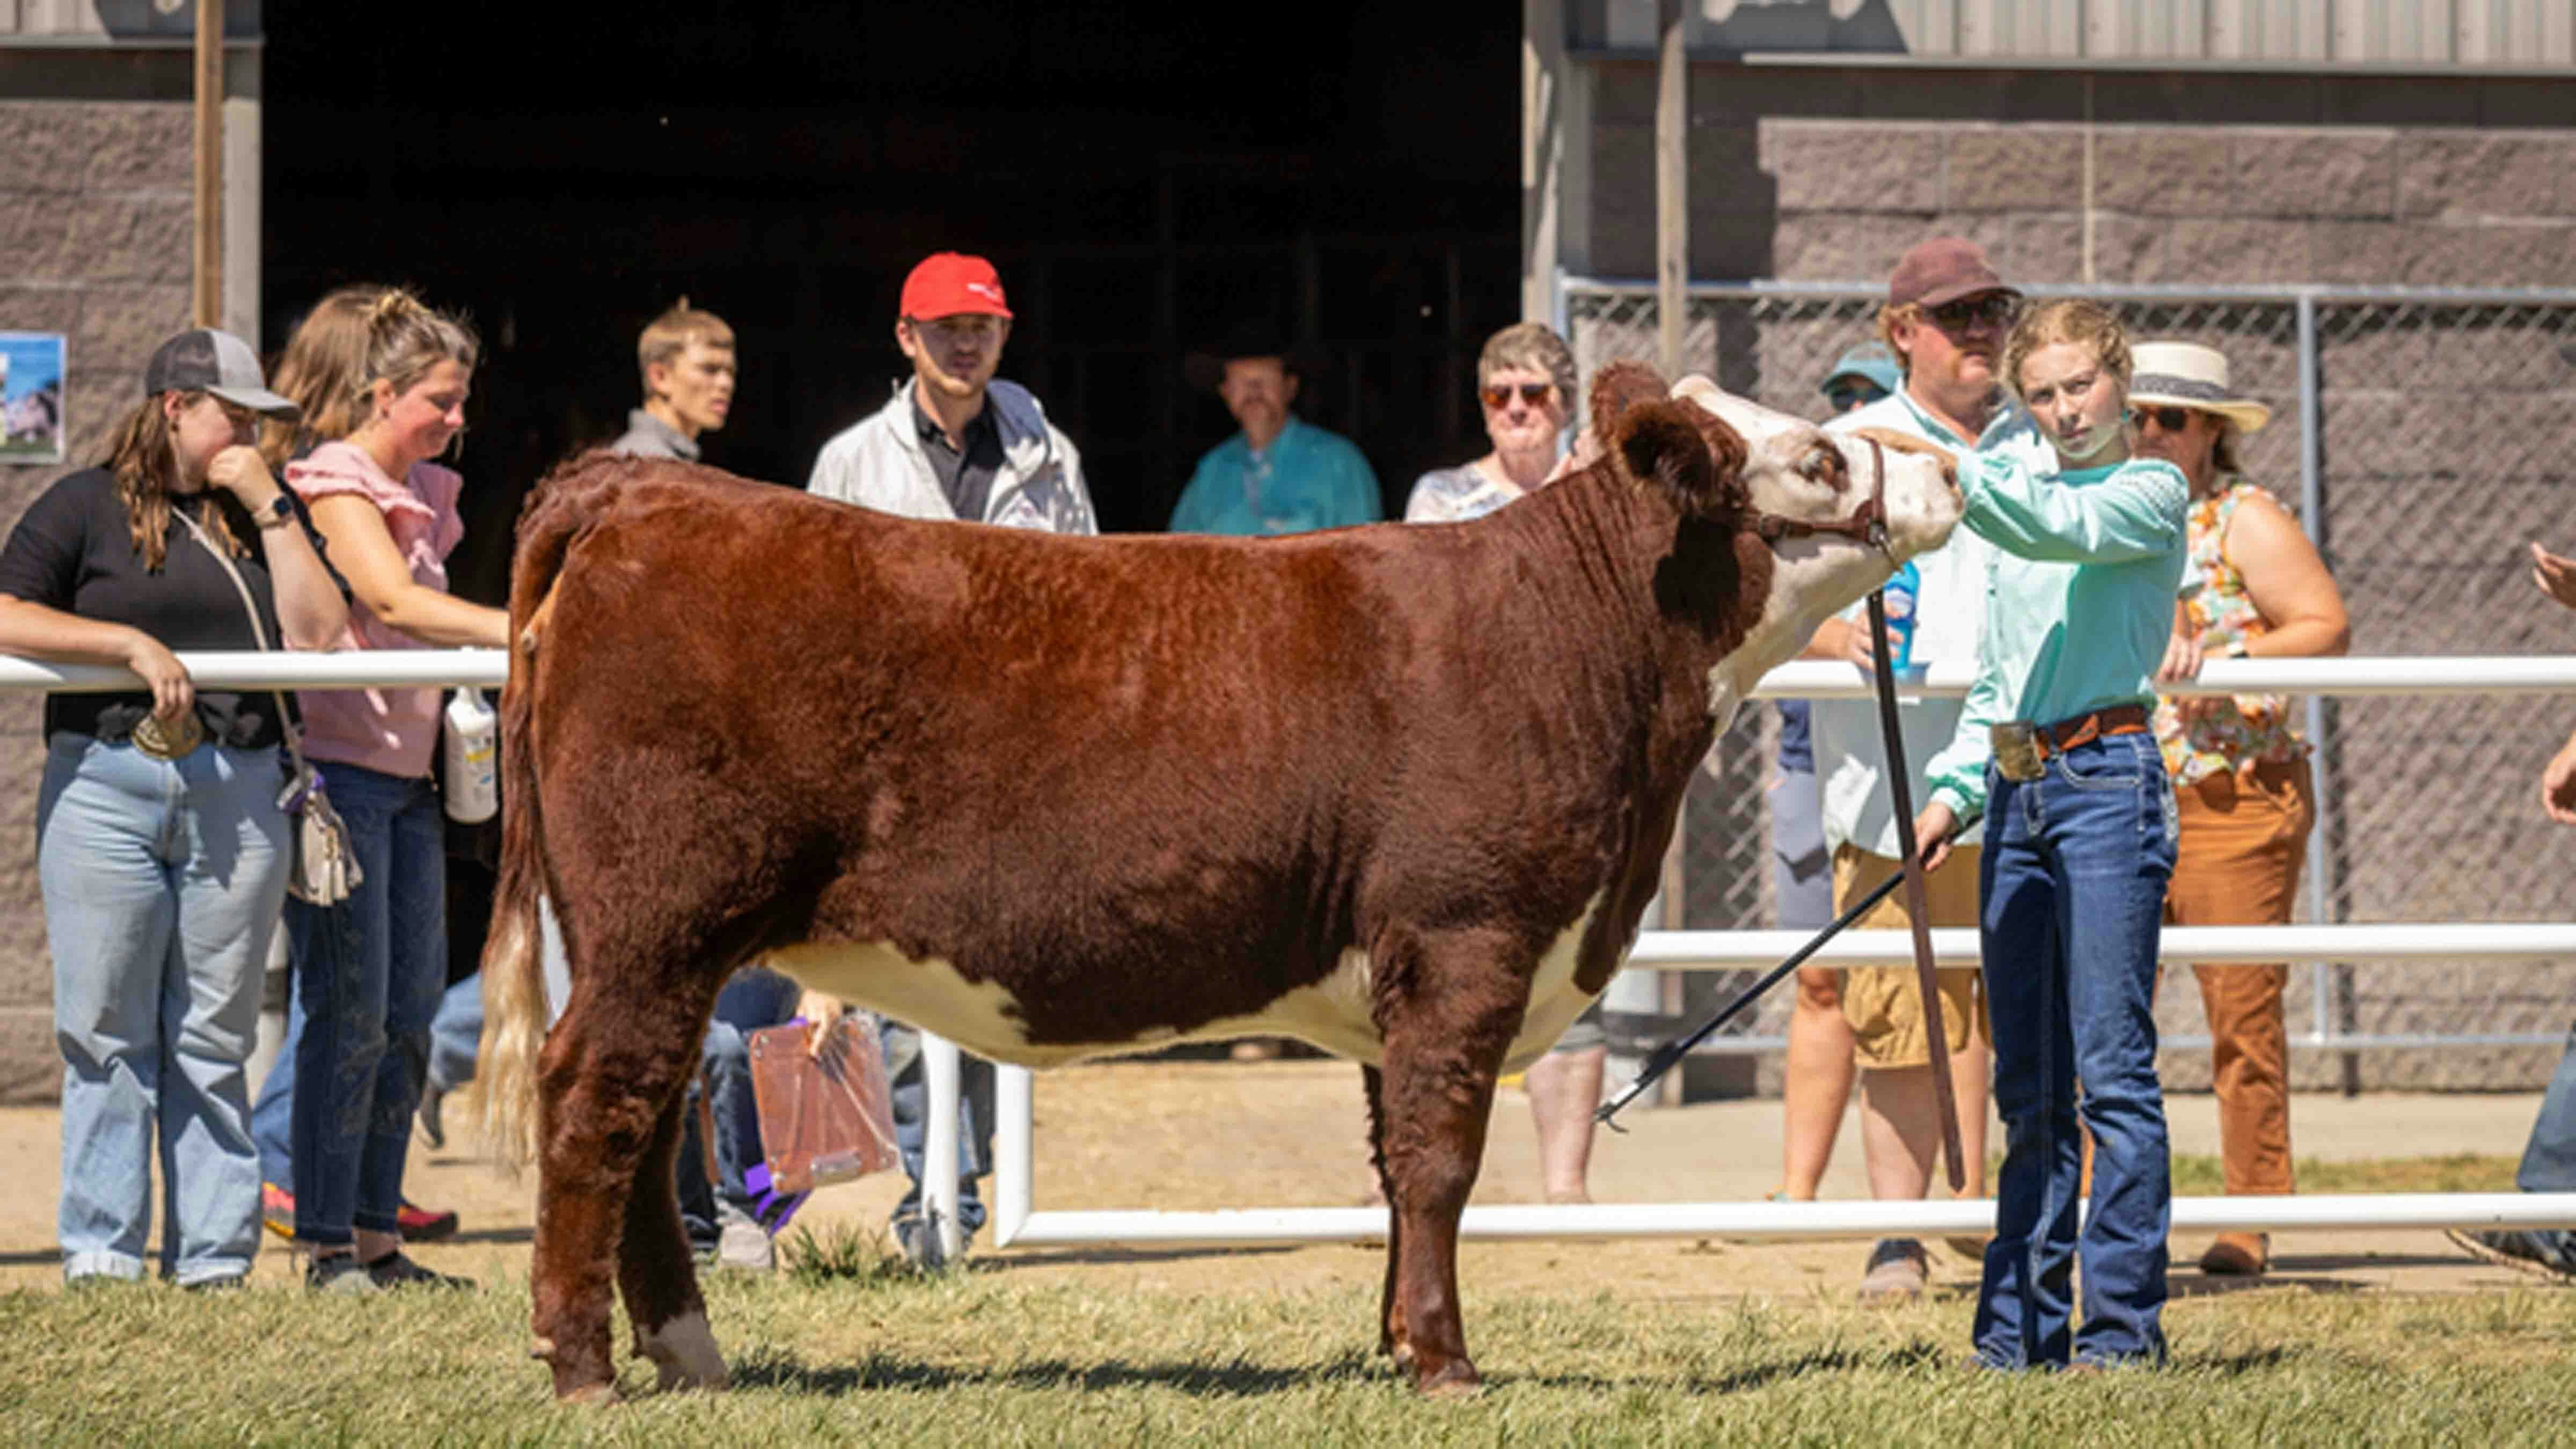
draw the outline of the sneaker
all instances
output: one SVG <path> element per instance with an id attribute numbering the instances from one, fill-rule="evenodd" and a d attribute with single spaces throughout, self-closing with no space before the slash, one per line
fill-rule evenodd
<path id="1" fill-rule="evenodd" d="M 738 1270 L 767 1272 L 775 1269 L 774 1245 L 770 1235 L 753 1219 L 728 1206 L 719 1209 L 720 1228 L 714 1261 L 720 1266 Z"/>
<path id="2" fill-rule="evenodd" d="M 378 1289 L 421 1287 L 453 1289 L 470 1289 L 475 1286 L 472 1280 L 457 1276 L 441 1274 L 422 1267 L 398 1249 L 364 1265 L 364 1273 Z"/>
<path id="3" fill-rule="evenodd" d="M 443 1149 L 445 1142 L 441 1112 L 444 1090 L 433 1083 L 425 1083 L 416 1110 L 416 1123 L 420 1134 L 426 1145 L 433 1149 Z"/>
<path id="4" fill-rule="evenodd" d="M 1911 1301 L 1923 1296 L 1928 1280 L 1928 1256 L 1919 1242 L 1908 1238 L 1882 1239 L 1873 1247 L 1859 1292 L 1860 1301 L 1873 1304 L 1893 1304 Z"/>
<path id="5" fill-rule="evenodd" d="M 305 1273 L 305 1286 L 309 1291 L 337 1296 L 366 1296 L 379 1292 L 379 1287 L 367 1267 L 359 1263 L 353 1252 L 314 1257 L 308 1262 Z"/>
<path id="6" fill-rule="evenodd" d="M 2226 1233 L 2220 1235 L 2205 1251 L 2198 1262 L 2203 1274 L 2231 1277 L 2260 1277 L 2268 1270 L 2268 1235 L 2257 1233 Z"/>
<path id="7" fill-rule="evenodd" d="M 459 1220 L 455 1210 L 431 1210 L 420 1207 L 405 1199 L 400 1204 L 397 1215 L 399 1228 L 406 1241 L 414 1243 L 434 1242 L 451 1236 L 458 1230 Z"/>
<path id="8" fill-rule="evenodd" d="M 263 1226 L 269 1231 L 283 1239 L 292 1241 L 294 1233 L 294 1200 L 289 1192 L 273 1183 L 263 1182 L 261 1192 L 261 1215 Z"/>
<path id="9" fill-rule="evenodd" d="M 2447 1238 L 2477 1259 L 2563 1283 L 2576 1283 L 2576 1265 L 2565 1251 L 2551 1252 L 2556 1231 L 2544 1235 L 2526 1230 L 2475 1232 L 2454 1229 L 2446 1231 Z"/>

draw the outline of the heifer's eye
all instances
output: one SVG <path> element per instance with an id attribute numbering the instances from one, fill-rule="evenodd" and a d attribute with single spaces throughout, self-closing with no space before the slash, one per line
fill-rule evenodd
<path id="1" fill-rule="evenodd" d="M 1847 465 L 1840 451 L 1829 443 L 1820 442 L 1804 456 L 1797 467 L 1801 475 L 1813 481 L 1840 488 Z"/>

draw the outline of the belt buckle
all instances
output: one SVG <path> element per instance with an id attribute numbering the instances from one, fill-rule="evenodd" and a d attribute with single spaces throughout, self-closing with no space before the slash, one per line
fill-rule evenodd
<path id="1" fill-rule="evenodd" d="M 2015 720 L 1995 723 L 1990 729 L 1992 756 L 1999 772 L 2004 779 L 2018 783 L 2034 781 L 2041 778 L 2043 762 L 2038 746 L 2038 728 Z"/>
<path id="2" fill-rule="evenodd" d="M 190 709 L 175 724 L 164 726 L 156 715 L 147 715 L 137 723 L 131 734 L 131 741 L 137 749 L 148 756 L 165 761 L 174 761 L 194 751 L 205 739 L 204 727 L 194 711 Z"/>

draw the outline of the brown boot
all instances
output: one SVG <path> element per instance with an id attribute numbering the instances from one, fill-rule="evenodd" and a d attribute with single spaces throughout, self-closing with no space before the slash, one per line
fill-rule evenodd
<path id="1" fill-rule="evenodd" d="M 2203 1273 L 2217 1276 L 2261 1276 L 2268 1270 L 2268 1234 L 2226 1233 L 2216 1238 L 2202 1256 L 2199 1265 Z"/>

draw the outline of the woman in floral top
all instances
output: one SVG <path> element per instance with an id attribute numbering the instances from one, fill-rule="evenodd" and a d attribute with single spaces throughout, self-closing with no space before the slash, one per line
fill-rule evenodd
<path id="1" fill-rule="evenodd" d="M 2172 639 L 2160 679 L 2192 678 L 2204 657 L 2340 655 L 2349 643 L 2346 613 L 2334 582 L 2298 523 L 2268 492 L 2239 475 L 2237 441 L 2268 423 L 2269 408 L 2235 393 L 2224 355 L 2196 343 L 2150 342 L 2137 346 L 2130 415 L 2138 453 L 2172 462 L 2190 481 L 2189 544 Z M 2308 743 L 2291 728 L 2287 698 L 2280 695 L 2213 695 L 2163 699 L 2154 726 L 2176 793 L 2181 837 L 2165 915 L 2175 925 L 2288 923 L 2314 815 Z M 2226 1188 L 2231 1196 L 2293 1192 L 2288 1124 L 2287 1046 L 2282 1007 L 2287 965 L 2196 965 L 2211 1036 Z M 2200 1260 L 2203 1272 L 2254 1276 L 2268 1268 L 2268 1239 L 2261 1234 L 2229 1233 L 2216 1238 Z"/>

